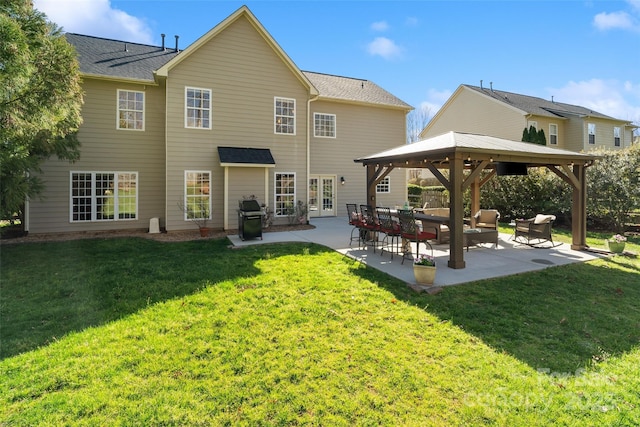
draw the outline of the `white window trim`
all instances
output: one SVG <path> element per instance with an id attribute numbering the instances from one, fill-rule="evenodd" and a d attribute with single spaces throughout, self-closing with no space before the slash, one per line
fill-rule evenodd
<path id="1" fill-rule="evenodd" d="M 334 114 L 318 112 L 314 112 L 313 123 L 314 133 L 314 137 L 319 138 L 324 138 L 335 139 L 337 136 L 337 124 L 336 115 Z M 321 116 L 319 115 L 333 117 L 333 136 L 319 135 L 316 132 L 317 128 L 316 126 L 316 122 L 317 116 Z"/>
<path id="2" fill-rule="evenodd" d="M 118 89 L 116 96 L 116 130 L 135 131 L 139 131 L 137 132 L 145 131 L 146 121 L 146 95 L 144 91 L 129 90 L 123 89 Z M 143 96 L 142 103 L 143 101 L 142 114 L 142 129 L 128 128 L 124 128 L 120 127 L 120 92 L 126 92 L 141 93 Z M 125 110 L 128 111 L 133 111 L 131 110 Z"/>
<path id="3" fill-rule="evenodd" d="M 278 194 L 276 190 L 277 188 L 277 175 L 292 175 L 294 184 L 293 200 L 294 208 L 297 201 L 297 177 L 295 172 L 274 172 L 274 197 L 273 202 L 274 216 L 282 218 L 288 215 L 278 215 L 277 212 L 278 208 L 277 201 Z"/>
<path id="4" fill-rule="evenodd" d="M 538 122 L 536 121 L 527 121 L 527 129 L 529 129 L 532 125 L 537 131 L 538 129 Z"/>
<path id="5" fill-rule="evenodd" d="M 617 126 L 614 126 L 613 129 L 613 143 L 614 147 L 621 147 L 622 145 L 622 131 L 621 127 Z M 616 138 L 618 139 L 618 144 L 616 144 Z M 618 134 L 616 137 L 616 131 L 616 129 Z"/>
<path id="6" fill-rule="evenodd" d="M 391 180 L 389 176 L 387 176 L 381 180 L 377 185 L 376 183 L 376 193 L 381 194 L 386 194 L 391 192 Z M 384 191 L 379 191 L 380 186 L 386 186 L 387 189 Z"/>
<path id="7" fill-rule="evenodd" d="M 213 121 L 213 97 L 212 90 L 208 88 L 203 88 L 191 86 L 185 86 L 184 97 L 184 127 L 188 129 L 205 130 L 211 130 Z M 208 127 L 198 126 L 188 126 L 188 107 L 187 102 L 188 94 L 187 96 L 189 90 L 194 90 L 205 91 L 209 92 L 209 108 L 207 109 L 201 108 L 201 110 L 207 110 L 209 117 L 208 123 Z"/>
<path id="8" fill-rule="evenodd" d="M 589 122 L 587 124 L 587 144 L 590 145 L 595 145 L 596 143 L 597 128 L 595 123 Z M 593 143 L 590 142 L 590 136 L 593 135 Z M 591 127 L 593 127 L 593 133 L 591 133 Z"/>
<path id="9" fill-rule="evenodd" d="M 208 210 L 209 214 L 208 218 L 197 218 L 196 220 L 206 219 L 207 220 L 212 220 L 212 199 L 211 190 L 212 178 L 212 174 L 210 170 L 184 170 L 184 181 L 183 188 L 184 192 L 183 205 L 185 207 L 184 212 L 184 221 L 189 221 L 191 222 L 195 220 L 188 218 L 188 213 L 186 207 L 188 206 L 187 197 L 187 180 L 188 174 L 209 174 L 209 197 Z"/>
<path id="10" fill-rule="evenodd" d="M 286 135 L 295 136 L 297 131 L 296 120 L 297 113 L 296 98 L 290 98 L 275 96 L 273 106 L 274 117 L 273 118 L 274 134 L 281 135 Z M 278 132 L 277 129 L 277 100 L 288 101 L 286 102 L 293 101 L 293 133 L 288 133 Z"/>
<path id="11" fill-rule="evenodd" d="M 101 222 L 126 221 L 137 221 L 139 218 L 139 205 L 138 201 L 139 187 L 139 173 L 136 171 L 85 171 L 71 170 L 69 176 L 69 223 L 76 223 Z M 114 174 L 114 188 L 118 189 L 118 174 L 135 174 L 136 178 L 135 212 L 136 218 L 119 218 L 119 198 L 117 194 L 114 195 L 114 219 L 97 219 L 97 200 L 98 196 L 96 193 L 96 174 Z M 91 220 L 73 220 L 73 174 L 91 174 Z"/>
<path id="12" fill-rule="evenodd" d="M 552 145 L 558 145 L 558 125 L 554 123 L 550 123 L 552 124 L 549 124 L 549 144 Z M 556 142 L 554 144 L 552 141 L 551 135 L 555 135 Z M 551 127 L 555 127 L 556 133 L 552 133 L 551 129 L 553 128 Z"/>

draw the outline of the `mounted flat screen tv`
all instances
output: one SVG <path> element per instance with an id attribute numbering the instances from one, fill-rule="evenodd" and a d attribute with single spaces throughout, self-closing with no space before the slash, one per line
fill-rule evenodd
<path id="1" fill-rule="evenodd" d="M 496 167 L 498 176 L 523 175 L 527 175 L 527 166 L 525 163 L 503 162 L 498 162 Z"/>

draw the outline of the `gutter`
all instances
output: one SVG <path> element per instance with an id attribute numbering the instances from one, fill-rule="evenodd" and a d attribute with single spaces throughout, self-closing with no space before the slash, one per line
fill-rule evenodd
<path id="1" fill-rule="evenodd" d="M 308 192 L 309 190 L 310 168 L 310 138 L 311 121 L 314 119 L 311 115 L 311 102 L 315 101 L 319 99 L 319 94 L 316 94 L 307 99 L 307 108 L 306 131 L 306 177 L 307 179 L 305 184 L 307 193 L 307 206 L 309 202 L 309 196 Z M 307 223 L 309 220 L 309 213 L 307 208 Z"/>

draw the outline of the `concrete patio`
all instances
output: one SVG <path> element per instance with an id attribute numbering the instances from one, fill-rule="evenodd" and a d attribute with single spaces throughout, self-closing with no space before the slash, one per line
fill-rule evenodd
<path id="1" fill-rule="evenodd" d="M 446 267 L 449 256 L 447 244 L 433 246 L 438 268 L 433 287 L 442 287 L 495 277 L 506 276 L 561 265 L 592 260 L 604 256 L 595 253 L 571 250 L 569 244 L 562 244 L 552 248 L 534 248 L 511 241 L 511 235 L 501 233 L 497 250 L 492 243 L 472 247 L 464 253 L 466 268 L 454 269 Z M 349 247 L 349 238 L 352 228 L 345 218 L 337 217 L 313 218 L 310 223 L 316 228 L 308 230 L 263 233 L 263 240 L 252 240 L 242 241 L 237 235 L 229 236 L 234 246 L 241 246 L 285 242 L 311 242 L 327 246 L 345 255 L 397 278 L 414 287 L 417 287 L 413 274 L 412 261 L 407 259 L 402 265 L 402 256 L 395 254 L 393 260 L 387 251 L 381 257 L 379 249 L 374 255 L 372 247 L 359 249 L 355 241 L 353 247 Z"/>

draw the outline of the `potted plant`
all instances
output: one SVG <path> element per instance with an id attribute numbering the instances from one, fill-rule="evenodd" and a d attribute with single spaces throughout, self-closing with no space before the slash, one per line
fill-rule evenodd
<path id="1" fill-rule="evenodd" d="M 434 256 L 423 254 L 414 260 L 413 268 L 415 280 L 418 284 L 431 285 L 434 283 L 435 276 L 436 272 L 436 265 Z"/>
<path id="2" fill-rule="evenodd" d="M 199 229 L 201 237 L 207 237 L 211 230 L 208 226 L 208 221 L 210 218 L 209 198 L 198 197 L 189 199 L 186 204 L 182 201 L 178 202 L 178 206 L 185 214 L 186 219 L 197 225 Z"/>
<path id="3" fill-rule="evenodd" d="M 625 247 L 625 243 L 627 239 L 624 235 L 618 234 L 616 234 L 609 239 L 607 240 L 607 244 L 610 251 L 614 253 L 621 253 L 623 252 Z"/>

